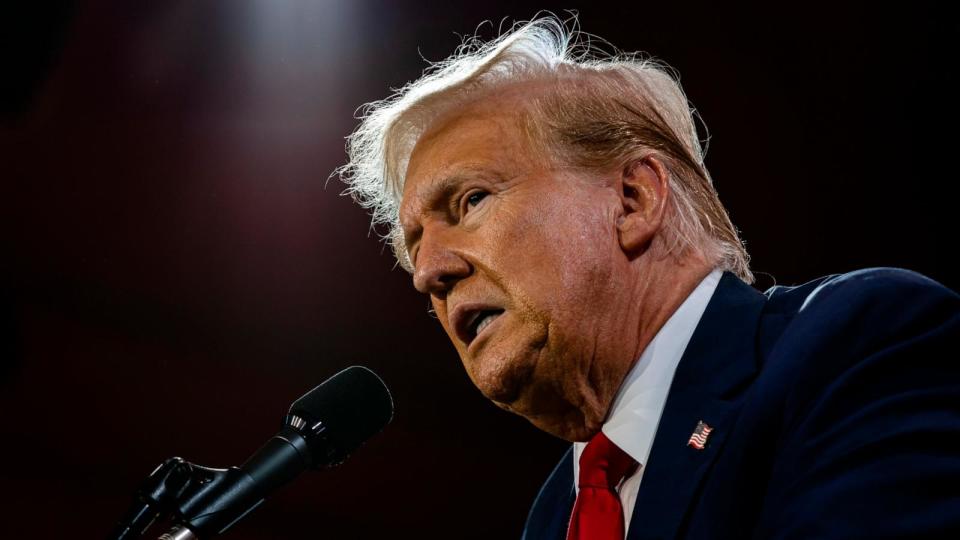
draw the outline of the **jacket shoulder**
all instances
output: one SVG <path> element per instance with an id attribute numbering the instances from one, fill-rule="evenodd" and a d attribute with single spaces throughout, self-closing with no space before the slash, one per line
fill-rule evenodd
<path id="1" fill-rule="evenodd" d="M 960 374 L 954 355 L 960 346 L 960 296 L 919 273 L 893 268 L 877 268 L 830 276 L 798 287 L 767 290 L 771 313 L 783 321 L 778 335 L 767 352 L 764 369 L 753 389 L 757 396 L 754 407 L 771 422 L 769 434 L 776 446 L 756 538 L 835 538 L 868 537 L 915 538 L 918 531 L 935 531 L 934 536 L 960 528 L 960 497 L 946 497 L 935 486 L 960 483 L 960 456 L 943 449 L 943 440 L 955 440 L 960 433 L 958 401 Z M 911 493 L 910 504 L 904 507 L 903 493 Z"/>
<path id="2" fill-rule="evenodd" d="M 896 335 L 920 332 L 922 327 L 941 323 L 954 317 L 960 309 L 960 295 L 933 280 L 916 272 L 897 268 L 869 268 L 852 272 L 824 277 L 796 287 L 774 287 L 764 292 L 768 299 L 765 311 L 781 321 L 780 331 L 775 339 L 790 338 L 818 341 L 845 340 L 859 336 L 860 340 L 853 340 L 863 345 L 873 337 L 880 339 Z"/>
<path id="3" fill-rule="evenodd" d="M 908 299 L 932 301 L 940 300 L 957 301 L 959 295 L 939 283 L 917 272 L 899 268 L 868 268 L 841 274 L 829 275 L 798 286 L 773 286 L 764 293 L 767 297 L 770 310 L 781 313 L 790 312 L 816 311 L 833 307 L 837 305 L 845 305 L 849 308 L 868 307 L 880 307 L 887 303 L 898 303 Z"/>
<path id="4" fill-rule="evenodd" d="M 937 282 L 918 273 L 896 268 L 871 268 L 848 273 L 829 276 L 795 287 L 776 287 L 767 291 L 766 318 L 776 322 L 775 329 L 761 339 L 766 375 L 782 374 L 795 393 L 803 388 L 814 390 L 845 371 L 884 351 L 923 341 L 952 342 L 956 337 L 955 332 L 960 320 L 960 296 Z M 946 357 L 933 357 L 930 361 L 944 362 Z"/>

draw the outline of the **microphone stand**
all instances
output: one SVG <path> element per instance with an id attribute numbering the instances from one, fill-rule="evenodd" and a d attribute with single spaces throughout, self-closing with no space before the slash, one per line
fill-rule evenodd
<path id="1" fill-rule="evenodd" d="M 116 530 L 108 537 L 113 540 L 127 540 L 141 537 L 158 517 L 166 517 L 175 505 L 178 498 L 190 483 L 193 473 L 191 464 L 178 457 L 174 457 L 167 460 L 156 468 L 145 480 L 136 494 L 134 503 L 118 524 Z"/>
<path id="2" fill-rule="evenodd" d="M 176 525 L 166 533 L 160 536 L 158 540 L 195 540 L 220 534 L 262 503 L 263 499 L 255 488 L 254 481 L 247 473 L 236 467 L 225 469 L 215 469 L 192 464 L 177 456 L 167 460 L 153 471 L 138 490 L 134 503 L 108 539 L 113 540 L 128 540 L 141 537 L 158 518 L 173 517 Z"/>

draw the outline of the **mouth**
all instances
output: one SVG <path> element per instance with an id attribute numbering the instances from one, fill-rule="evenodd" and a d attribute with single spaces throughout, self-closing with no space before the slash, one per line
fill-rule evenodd
<path id="1" fill-rule="evenodd" d="M 453 313 L 453 326 L 459 339 L 468 346 L 493 322 L 505 311 L 503 308 L 473 304 L 458 306 Z"/>

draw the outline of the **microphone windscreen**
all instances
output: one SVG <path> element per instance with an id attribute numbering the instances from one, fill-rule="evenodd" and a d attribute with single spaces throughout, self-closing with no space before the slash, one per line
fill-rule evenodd
<path id="1" fill-rule="evenodd" d="M 292 404 L 286 422 L 305 435 L 315 466 L 334 465 L 342 461 L 368 439 L 382 430 L 393 417 L 393 402 L 390 392 L 382 380 L 374 372 L 363 366 L 351 366 L 336 374 L 307 393 Z"/>

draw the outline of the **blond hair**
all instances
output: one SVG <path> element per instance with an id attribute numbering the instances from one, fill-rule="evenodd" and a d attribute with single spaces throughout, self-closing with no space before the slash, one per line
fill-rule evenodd
<path id="1" fill-rule="evenodd" d="M 662 158 L 669 172 L 670 211 L 662 232 L 667 253 L 679 254 L 694 249 L 715 266 L 732 271 L 747 282 L 753 282 L 746 250 L 717 195 L 703 161 L 704 155 L 695 124 L 697 117 L 670 68 L 650 58 L 618 52 L 596 38 L 578 31 L 575 17 L 566 22 L 550 14 L 515 26 L 489 43 L 469 37 L 450 58 L 430 65 L 419 79 L 409 83 L 387 98 L 363 106 L 360 126 L 347 138 L 348 163 L 337 170 L 356 202 L 371 210 L 373 226 L 387 225 L 387 236 L 401 266 L 412 271 L 399 224 L 399 210 L 407 165 L 416 142 L 441 114 L 495 89 L 526 81 L 552 80 L 548 91 L 531 99 L 525 116 L 533 142 L 567 165 L 600 170 L 652 153 Z"/>

